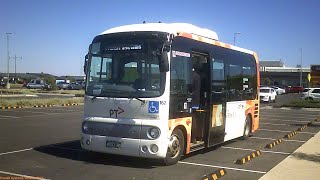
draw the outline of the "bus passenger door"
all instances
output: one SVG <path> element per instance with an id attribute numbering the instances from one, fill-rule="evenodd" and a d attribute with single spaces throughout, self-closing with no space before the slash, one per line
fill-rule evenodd
<path id="1" fill-rule="evenodd" d="M 191 135 L 193 144 L 202 144 L 207 143 L 207 130 L 210 111 L 209 105 L 210 103 L 209 93 L 210 91 L 210 86 L 207 82 L 211 80 L 209 76 L 210 70 L 209 55 L 207 54 L 197 52 L 193 52 L 192 55 L 193 68 L 192 73 L 192 87 L 193 85 L 192 94 L 192 128 Z"/>
<path id="2" fill-rule="evenodd" d="M 224 141 L 225 131 L 225 126 L 226 104 L 226 86 L 225 67 L 224 60 L 223 56 L 215 56 L 215 57 L 211 59 L 211 92 L 210 94 L 211 98 L 211 102 L 210 106 L 211 110 L 211 116 L 209 122 L 209 128 L 208 145 L 211 146 L 220 143 Z"/>

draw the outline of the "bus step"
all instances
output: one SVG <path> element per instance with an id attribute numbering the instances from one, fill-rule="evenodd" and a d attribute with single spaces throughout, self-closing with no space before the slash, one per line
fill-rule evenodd
<path id="1" fill-rule="evenodd" d="M 205 148 L 205 144 L 204 141 L 198 141 L 194 143 L 191 143 L 190 148 L 190 152 L 196 151 L 201 149 Z"/>

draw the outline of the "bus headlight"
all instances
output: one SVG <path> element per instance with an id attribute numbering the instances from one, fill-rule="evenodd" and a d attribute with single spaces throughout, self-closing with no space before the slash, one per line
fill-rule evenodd
<path id="1" fill-rule="evenodd" d="M 157 127 L 153 127 L 149 129 L 148 132 L 148 137 L 151 139 L 157 139 L 160 135 L 160 131 Z"/>
<path id="2" fill-rule="evenodd" d="M 88 122 L 84 122 L 82 125 L 82 131 L 83 133 L 87 133 L 89 129 L 89 127 Z"/>

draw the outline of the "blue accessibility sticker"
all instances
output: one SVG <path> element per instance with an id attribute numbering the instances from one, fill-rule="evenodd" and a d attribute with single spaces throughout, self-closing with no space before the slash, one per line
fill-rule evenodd
<path id="1" fill-rule="evenodd" d="M 148 113 L 159 113 L 159 101 L 149 101 L 148 109 Z"/>

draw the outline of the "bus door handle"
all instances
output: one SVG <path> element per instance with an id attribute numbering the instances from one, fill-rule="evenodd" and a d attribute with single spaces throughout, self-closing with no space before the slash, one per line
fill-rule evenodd
<path id="1" fill-rule="evenodd" d="M 201 109 L 197 109 L 196 112 L 206 112 L 206 110 Z"/>

